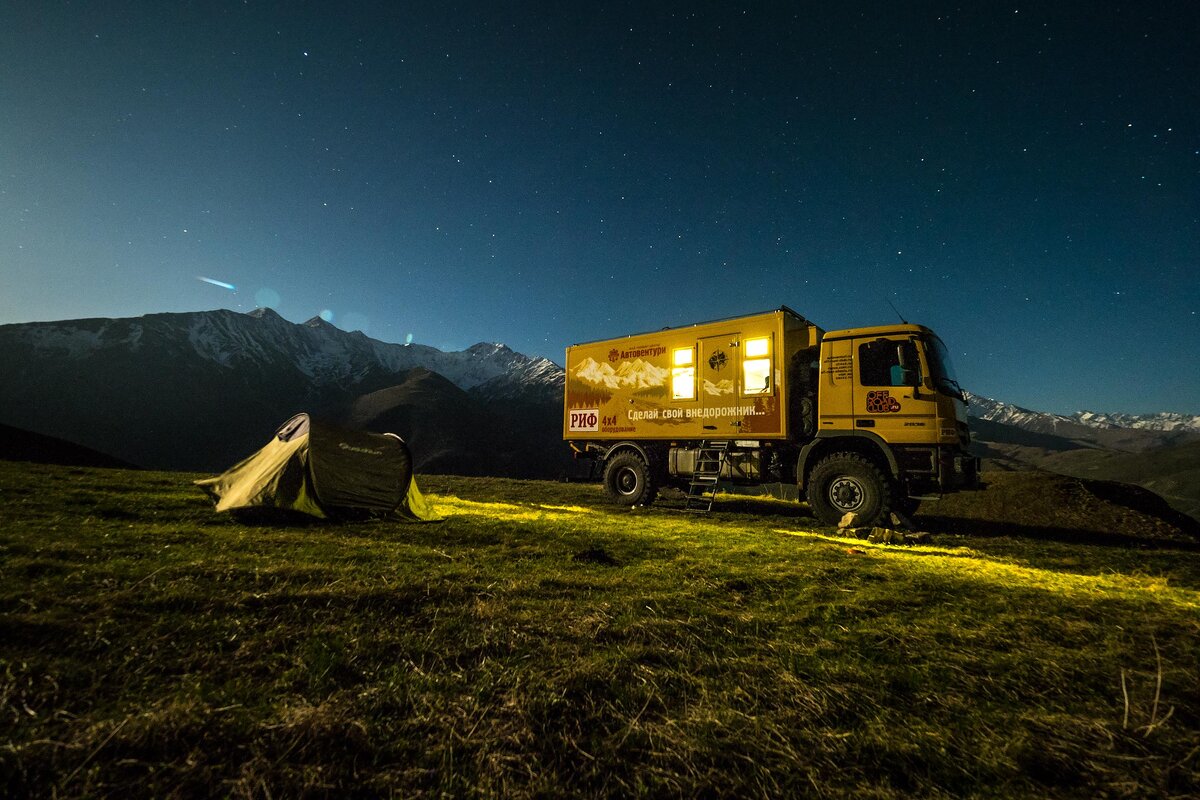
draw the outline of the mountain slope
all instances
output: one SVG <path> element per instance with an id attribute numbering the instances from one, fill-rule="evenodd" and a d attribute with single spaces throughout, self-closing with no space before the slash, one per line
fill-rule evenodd
<path id="1" fill-rule="evenodd" d="M 418 470 L 463 475 L 497 475 L 557 478 L 571 470 L 570 454 L 561 439 L 561 404 L 511 396 L 501 399 L 487 392 L 493 381 L 465 392 L 441 376 L 425 369 L 412 370 L 394 385 L 357 397 L 339 417 L 350 427 L 394 432 L 405 438 L 413 452 Z"/>
<path id="2" fill-rule="evenodd" d="M 1075 450 L 1058 453 L 1042 461 L 1042 468 L 1082 478 L 1116 481 L 1138 485 L 1154 492 L 1180 511 L 1200 521 L 1200 441 L 1138 453 L 1120 453 L 1096 450 Z"/>
<path id="3" fill-rule="evenodd" d="M 410 445 L 418 471 L 447 472 L 463 475 L 481 474 L 489 443 L 480 440 L 487 429 L 478 406 L 468 394 L 440 375 L 422 368 L 409 371 L 397 384 L 358 397 L 351 402 L 343 418 L 348 427 L 397 433 Z"/>
<path id="4" fill-rule="evenodd" d="M 1160 495 L 1176 510 L 1200 520 L 1200 435 L 1181 421 L 1187 419 L 1184 415 L 1165 414 L 1136 417 L 1129 415 L 1095 415 L 1085 411 L 1069 417 L 1038 412 L 972 395 L 969 408 L 975 453 L 984 459 L 984 470 L 1046 470 L 1074 477 L 1115 481 L 1141 486 Z M 1122 427 L 1115 421 L 1124 419 L 1142 424 L 1137 428 Z"/>

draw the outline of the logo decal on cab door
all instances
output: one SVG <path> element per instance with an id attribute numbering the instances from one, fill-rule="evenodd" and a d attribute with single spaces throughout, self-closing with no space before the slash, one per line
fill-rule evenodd
<path id="1" fill-rule="evenodd" d="M 886 390 L 877 390 L 868 392 L 866 398 L 866 409 L 868 413 L 897 413 L 901 411 L 901 406 L 898 400 L 890 395 L 890 391 Z"/>

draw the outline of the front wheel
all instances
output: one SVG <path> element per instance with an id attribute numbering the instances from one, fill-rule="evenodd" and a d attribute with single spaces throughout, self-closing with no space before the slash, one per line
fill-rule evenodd
<path id="1" fill-rule="evenodd" d="M 850 511 L 857 515 L 857 525 L 865 527 L 877 525 L 886 520 L 890 511 L 891 493 L 890 483 L 879 468 L 869 460 L 855 453 L 836 453 L 824 459 L 812 470 L 807 486 L 807 495 L 810 507 L 819 521 L 827 525 L 835 525 Z"/>
<path id="2" fill-rule="evenodd" d="M 617 455 L 607 461 L 604 470 L 603 482 L 606 493 L 614 503 L 626 506 L 648 505 L 653 502 L 656 494 L 656 488 L 650 475 L 649 467 L 643 459 L 633 452 L 625 452 Z"/>

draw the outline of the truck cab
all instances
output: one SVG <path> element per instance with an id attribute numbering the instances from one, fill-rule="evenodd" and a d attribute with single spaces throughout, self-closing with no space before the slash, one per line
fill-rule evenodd
<path id="1" fill-rule="evenodd" d="M 885 508 L 910 513 L 923 498 L 978 486 L 978 459 L 969 453 L 970 435 L 967 419 L 965 395 L 955 378 L 948 351 L 941 339 L 927 327 L 906 323 L 829 332 L 822 337 L 817 398 L 818 416 L 814 438 L 801 447 L 797 477 L 816 513 L 827 520 L 851 511 L 866 519 L 880 518 Z M 883 481 L 861 473 L 873 471 L 883 472 Z M 889 496 L 876 502 L 874 498 L 884 492 Z"/>

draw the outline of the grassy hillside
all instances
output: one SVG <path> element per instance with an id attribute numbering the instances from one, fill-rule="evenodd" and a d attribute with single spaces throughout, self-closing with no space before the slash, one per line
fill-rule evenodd
<path id="1" fill-rule="evenodd" d="M 1200 521 L 1200 441 L 1142 453 L 1117 453 L 1093 450 L 1062 452 L 1042 461 L 1043 468 L 1081 477 L 1131 482 L 1148 488 L 1167 500 L 1176 508 Z"/>
<path id="2" fill-rule="evenodd" d="M 597 486 L 439 477 L 421 479 L 447 520 L 437 524 L 247 525 L 213 512 L 185 475 L 0 463 L 0 793 L 7 797 L 591 796 L 720 797 L 1179 797 L 1200 795 L 1200 554 L 1184 535 L 1145 536 L 1153 516 L 1105 497 L 1095 501 L 1131 510 L 1118 531 L 1026 519 L 1006 530 L 1003 480 L 962 508 L 942 505 L 924 519 L 938 528 L 927 547 L 874 545 L 815 527 L 803 507 L 775 501 L 725 498 L 711 518 L 688 516 L 660 507 L 625 512 L 603 505 Z"/>
<path id="3" fill-rule="evenodd" d="M 1172 508 L 1200 521 L 1200 441 L 1195 441 L 1195 433 L 1164 431 L 1141 431 L 1069 426 L 1074 434 L 1091 431 L 1086 437 L 1033 432 L 1000 422 L 972 418 L 971 427 L 976 455 L 982 457 L 985 470 L 1049 470 L 1055 473 L 1088 479 L 1134 483 L 1157 494 L 1168 502 Z"/>
<path id="4" fill-rule="evenodd" d="M 1176 510 L 1200 520 L 1200 441 L 1194 441 L 1194 434 L 1143 432 L 1162 436 L 1168 444 L 1129 452 L 1053 435 L 1034 433 L 1009 425 L 972 418 L 972 430 L 975 437 L 975 452 L 982 457 L 985 470 L 1026 470 L 1039 469 L 1082 478 L 1125 482 L 1141 486 L 1161 496 Z"/>

